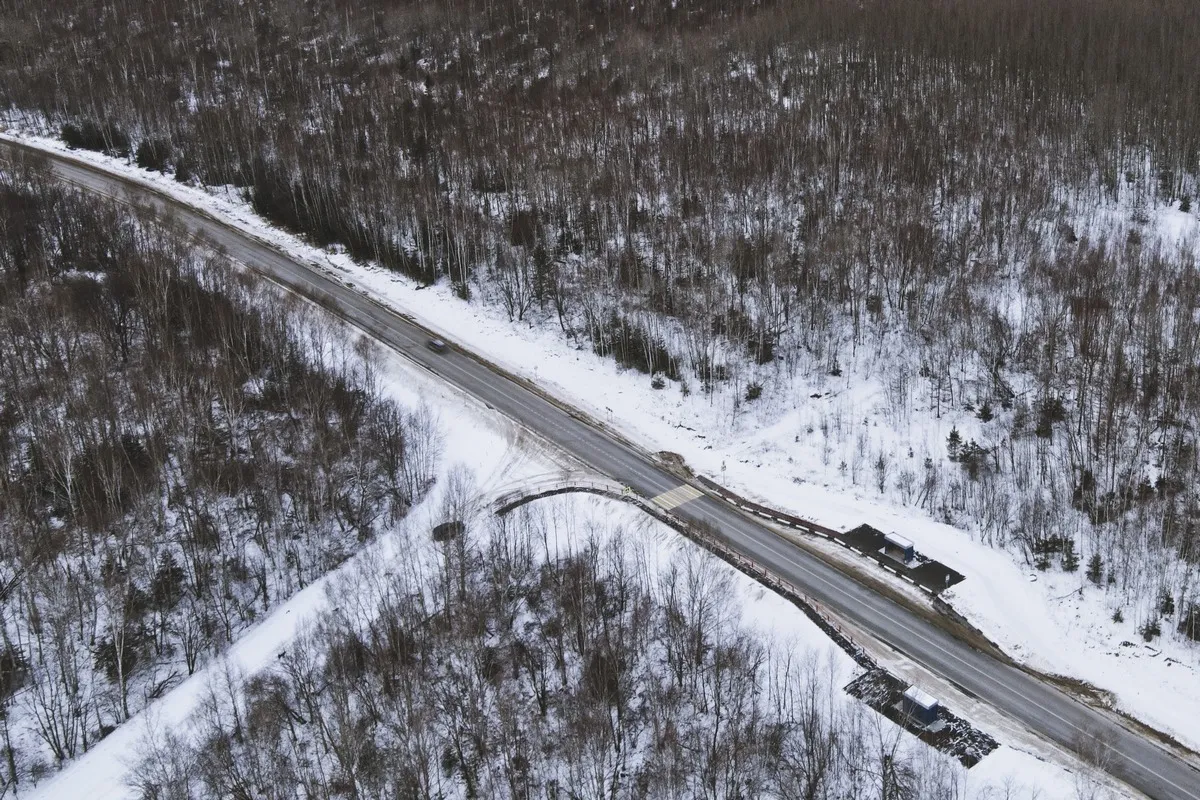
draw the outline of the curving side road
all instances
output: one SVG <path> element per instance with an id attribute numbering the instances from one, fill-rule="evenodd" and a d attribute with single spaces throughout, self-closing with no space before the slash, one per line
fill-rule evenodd
<path id="1" fill-rule="evenodd" d="M 711 526 L 733 549 L 769 569 L 851 623 L 1022 724 L 1073 751 L 1086 736 L 1108 743 L 1102 763 L 1110 774 L 1155 800 L 1200 800 L 1200 773 L 1181 757 L 1031 675 L 960 640 L 913 611 L 813 555 L 786 542 L 767 527 L 720 500 L 704 494 L 673 509 L 672 513 L 690 522 Z M 61 155 L 0 140 L 0 159 L 15 150 L 29 149 L 48 158 L 57 178 L 91 192 L 119 199 L 131 198 L 169 209 L 181 224 L 226 250 L 229 255 L 287 288 L 315 300 L 417 363 L 533 431 L 600 472 L 650 499 L 678 487 L 682 482 L 639 449 L 597 426 L 593 421 L 548 400 L 532 387 L 499 371 L 473 355 L 453 347 L 440 354 L 426 349 L 428 331 L 318 270 L 229 225 L 124 177 Z"/>

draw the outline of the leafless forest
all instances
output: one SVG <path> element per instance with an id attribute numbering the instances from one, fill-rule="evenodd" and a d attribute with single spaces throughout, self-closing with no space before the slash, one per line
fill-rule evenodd
<path id="1" fill-rule="evenodd" d="M 455 538 L 435 546 L 432 569 L 359 570 L 338 587 L 330 613 L 291 646 L 272 668 L 243 684 L 236 675 L 219 674 L 210 686 L 191 737 L 153 734 L 132 779 L 146 797 L 160 800 L 382 798 L 763 798 L 956 800 L 965 796 L 962 772 L 952 760 L 931 753 L 843 693 L 836 664 L 764 641 L 761 632 L 742 621 L 728 567 L 699 549 L 689 549 L 666 568 L 648 564 L 635 533 L 588 539 L 567 554 L 548 547 L 561 523 L 527 510 L 508 518 L 479 520 Z M 468 498 L 458 483 L 447 496 L 453 508 Z"/>
<path id="2" fill-rule="evenodd" d="M 1119 583 L 1200 639 L 1195 565 L 1200 564 L 1200 285 L 1192 249 L 1162 245 L 1151 222 L 1162 207 L 1195 214 L 1200 166 L 1200 6 L 1190 0 L 414 0 L 92 0 L 0 0 L 0 112 L 189 183 L 238 187 L 261 215 L 322 245 L 336 243 L 422 282 L 448 281 L 466 302 L 487 303 L 643 373 L 664 391 L 757 398 L 794 391 L 807 378 L 882 369 L 891 416 L 970 409 L 986 427 L 905 468 L 862 446 L 851 472 L 1044 568 L 1080 569 L 1097 584 Z M 0 793 L 73 757 L 198 667 L 276 603 L 341 561 L 423 497 L 438 472 L 437 430 L 428 414 L 387 401 L 362 356 L 296 306 L 264 301 L 267 290 L 156 220 L 62 191 L 28 163 L 0 177 Z M 854 796 L 952 796 L 951 783 L 923 786 L 861 717 L 824 714 L 831 688 L 814 665 L 796 663 L 789 686 L 771 684 L 783 657 L 735 626 L 690 572 L 665 585 L 618 546 L 549 562 L 535 553 L 539 520 L 528 517 L 446 547 L 441 573 L 360 577 L 378 602 L 325 620 L 266 675 L 213 690 L 198 740 L 154 749 L 138 773 L 149 798 L 261 796 L 269 786 L 304 796 L 519 795 L 554 780 L 565 796 Z M 855 420 L 835 420 L 831 435 L 853 440 Z"/>
<path id="3" fill-rule="evenodd" d="M 0 795 L 87 751 L 91 745 L 219 652 L 262 614 L 344 560 L 423 497 L 437 474 L 438 434 L 427 411 L 402 409 L 381 394 L 367 362 L 298 307 L 289 307 L 224 261 L 174 234 L 169 224 L 62 190 L 32 165 L 0 173 L 0 728 Z"/>
<path id="4" fill-rule="evenodd" d="M 320 243 L 335 242 L 423 281 L 448 280 L 468 300 L 501 304 L 514 321 L 561 326 L 563 336 L 691 392 L 728 388 L 787 392 L 792 378 L 854 370 L 869 356 L 888 355 L 890 392 L 899 407 L 977 409 L 990 432 L 901 475 L 879 459 L 877 482 L 1034 560 L 1061 548 L 1063 530 L 1106 575 L 1127 580 L 1132 558 L 1200 559 L 1197 440 L 1200 402 L 1200 284 L 1191 253 L 1163 246 L 1145 229 L 1151 210 L 1171 204 L 1188 211 L 1197 188 L 1200 8 L 1188 0 L 831 0 L 627 3 L 533 0 L 434 2 L 27 2 L 0 0 L 0 103 L 20 118 L 44 122 L 76 146 L 116 152 L 185 181 L 241 186 L 261 214 Z"/>

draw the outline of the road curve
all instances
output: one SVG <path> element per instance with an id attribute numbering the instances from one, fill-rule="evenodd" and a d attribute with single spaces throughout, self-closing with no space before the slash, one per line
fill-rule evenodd
<path id="1" fill-rule="evenodd" d="M 1073 751 L 1085 737 L 1108 744 L 1102 766 L 1113 776 L 1155 800 L 1200 800 L 1200 773 L 1178 755 L 1024 671 L 970 646 L 912 611 L 810 553 L 786 542 L 770 529 L 722 501 L 706 494 L 672 510 L 676 516 L 712 527 L 730 547 L 767 568 L 846 620 L 1030 729 Z M 239 261 L 293 291 L 315 299 L 367 333 L 568 452 L 591 467 L 648 498 L 678 487 L 682 482 L 639 449 L 547 399 L 528 386 L 454 346 L 439 354 L 425 347 L 429 332 L 321 271 L 228 224 L 115 173 L 57 154 L 15 143 L 0 141 L 0 157 L 15 149 L 30 150 L 48 158 L 57 178 L 88 191 L 118 199 L 133 198 L 160 207 L 168 206 L 177 220 Z"/>

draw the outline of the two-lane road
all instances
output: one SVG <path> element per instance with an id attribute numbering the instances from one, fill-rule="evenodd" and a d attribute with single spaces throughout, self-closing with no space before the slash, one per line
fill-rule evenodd
<path id="1" fill-rule="evenodd" d="M 1200 773 L 1177 755 L 1044 682 L 957 639 L 914 612 L 813 555 L 790 544 L 762 524 L 710 495 L 699 495 L 672 509 L 683 519 L 713 526 L 732 548 L 770 570 L 850 622 L 1027 727 L 1074 751 L 1085 737 L 1110 743 L 1104 767 L 1114 776 L 1156 800 L 1200 800 Z M 227 251 L 230 256 L 296 292 L 317 300 L 360 328 L 609 477 L 627 485 L 647 498 L 678 489 L 682 481 L 635 447 L 547 399 L 528 386 L 505 375 L 466 352 L 453 348 L 438 354 L 425 347 L 429 333 L 309 264 L 296 260 L 232 226 L 120 176 L 57 154 L 48 154 L 57 176 L 86 190 L 113 197 L 127 196 L 169 208 L 180 222 Z M 698 494 L 687 492 L 671 496 L 680 499 Z M 0 156 L 9 150 L 0 144 Z"/>

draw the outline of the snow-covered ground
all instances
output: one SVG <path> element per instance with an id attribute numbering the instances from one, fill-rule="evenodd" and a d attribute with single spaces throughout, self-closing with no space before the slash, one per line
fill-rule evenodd
<path id="1" fill-rule="evenodd" d="M 969 771 L 962 770 L 964 800 L 981 800 L 1003 796 L 1006 788 L 1011 798 L 1074 798 L 1080 785 L 1089 782 L 1098 789 L 1097 799 L 1121 797 L 1109 782 L 1077 768 L 1068 769 L 1046 758 L 1070 759 L 1050 745 L 1030 742 L 1027 750 L 1004 744 Z M 793 604 L 721 561 L 714 559 L 715 568 L 729 575 L 745 620 L 776 644 L 813 654 L 819 664 L 830 664 L 837 675 L 837 685 L 846 685 L 862 669 Z M 678 534 L 635 508 L 616 501 L 589 495 L 566 495 L 537 503 L 556 506 L 552 512 L 574 518 L 574 531 L 592 534 L 621 530 L 635 535 L 635 540 L 646 544 L 647 563 L 651 569 L 660 568 L 698 548 Z M 1011 740 L 1004 722 L 983 710 L 972 722 L 999 740 Z M 920 747 L 915 738 L 903 737 L 908 747 Z M 889 734 L 895 729 L 892 723 L 879 717 Z M 858 702 L 843 694 L 841 700 L 847 703 Z M 578 545 L 573 542 L 564 542 L 564 548 Z"/>
<path id="2" fill-rule="evenodd" d="M 902 530 L 923 552 L 950 565 L 967 576 L 946 598 L 1015 656 L 1043 669 L 1082 678 L 1114 694 L 1118 707 L 1200 748 L 1200 697 L 1195 690 L 1200 653 L 1165 631 L 1158 656 L 1141 647 L 1132 630 L 1138 622 L 1131 613 L 1123 627 L 1106 622 L 1112 614 L 1099 590 L 1086 588 L 1083 573 L 1028 573 L 1010 555 L 972 540 L 967 533 L 932 520 L 922 510 L 883 499 L 870 489 L 869 466 L 854 463 L 855 430 L 869 428 L 874 440 L 892 429 L 893 470 L 918 470 L 926 453 L 942 452 L 951 424 L 959 423 L 965 439 L 972 434 L 959 417 L 916 420 L 897 427 L 886 408 L 884 375 L 825 376 L 808 388 L 791 384 L 786 395 L 767 386 L 761 403 L 743 403 L 734 392 L 684 395 L 674 387 L 654 391 L 647 376 L 628 371 L 564 339 L 556 327 L 510 323 L 500 306 L 460 301 L 446 285 L 424 288 L 394 273 L 312 247 L 262 222 L 234 193 L 181 186 L 168 177 L 139 170 L 121 160 L 92 153 L 70 153 L 74 157 L 114 169 L 199 206 L 296 255 L 318 263 L 465 346 L 522 375 L 650 449 L 677 451 L 696 469 L 749 496 L 834 527 L 845 528 L 866 522 L 884 530 Z M 1176 237 L 1196 237 L 1196 219 L 1163 210 L 1163 228 Z M 66 148 L 55 140 L 25 135 L 4 134 L 63 153 Z M 832 422 L 845 428 L 838 441 L 822 432 Z M 1138 642 L 1136 647 L 1121 647 L 1123 640 Z M 846 472 L 860 469 L 856 482 Z"/>
<path id="3" fill-rule="evenodd" d="M 214 661 L 99 743 L 95 748 L 25 796 L 36 798 L 86 797 L 95 800 L 117 800 L 136 796 L 124 781 L 127 770 L 139 755 L 142 741 L 168 730 L 179 732 L 204 699 L 211 684 L 227 675 L 249 677 L 271 663 L 304 625 L 327 607 L 340 579 L 370 561 L 376 568 L 412 555 L 403 541 L 407 531 L 424 531 L 438 521 L 442 490 L 440 486 L 394 531 L 373 542 L 340 567 L 292 597 L 239 639 L 220 661 Z M 404 405 L 430 404 L 442 429 L 445 470 L 466 466 L 473 474 L 473 487 L 486 497 L 496 497 L 524 484 L 532 489 L 568 479 L 579 484 L 603 483 L 574 469 L 570 461 L 540 449 L 501 417 L 390 353 L 378 352 L 381 383 Z M 644 545 L 648 564 L 652 569 L 688 554 L 710 557 L 662 524 L 627 504 L 590 495 L 572 495 L 537 501 L 571 523 L 560 530 L 602 537 L 622 530 Z M 859 667 L 795 606 L 715 558 L 714 567 L 730 574 L 745 619 L 778 644 L 813 653 L 836 672 L 838 686 L 851 681 Z M 966 797 L 984 799 L 1007 788 L 1014 797 L 1066 797 L 1073 793 L 1080 773 L 1006 745 L 962 777 Z M 566 539 L 556 544 L 565 550 L 576 548 L 580 542 Z M 923 747 L 912 738 L 902 737 L 906 748 Z M 839 697 L 843 703 L 858 702 L 847 696 Z M 891 735 L 891 723 L 880 719 Z"/>
<path id="4" fill-rule="evenodd" d="M 231 675 L 240 680 L 266 667 L 286 648 L 299 629 L 336 598 L 338 578 L 372 561 L 372 569 L 388 569 L 388 564 L 412 555 L 407 543 L 419 536 L 404 539 L 406 530 L 425 531 L 437 518 L 438 499 L 436 491 L 391 535 L 381 538 L 333 573 L 298 594 L 250 631 L 228 652 L 226 659 L 209 665 L 142 714 L 136 716 L 61 773 L 37 787 L 29 797 L 48 800 L 67 797 L 85 797 L 97 800 L 132 800 L 137 794 L 123 783 L 127 768 L 137 760 L 142 742 L 167 730 L 185 732 L 188 718 L 203 701 L 210 685 Z M 645 564 L 653 571 L 686 556 L 712 558 L 670 529 L 627 504 L 591 495 L 565 495 L 537 502 L 566 524 L 554 526 L 564 537 L 549 543 L 551 550 L 570 551 L 580 546 L 582 536 L 602 539 L 622 531 L 644 548 Z M 728 575 L 744 619 L 779 646 L 810 655 L 839 687 L 854 678 L 860 668 L 796 607 L 719 560 L 713 559 L 714 568 Z M 1111 799 L 1120 796 L 1083 770 L 1069 769 L 1015 747 L 1002 746 L 969 772 L 956 767 L 964 800 L 984 800 L 997 797 L 1028 798 L 1073 798 L 1080 783 L 1104 787 Z M 925 745 L 897 731 L 891 722 L 878 717 L 883 737 L 900 737 L 901 752 L 914 752 Z M 478 486 L 487 486 L 504 457 L 486 456 L 469 462 L 483 469 Z M 522 462 L 535 480 L 541 467 L 555 468 L 535 455 Z M 505 452 L 501 438 L 483 432 L 490 454 Z M 464 436 L 471 433 L 471 414 L 463 414 L 452 421 L 464 423 Z M 834 701 L 848 705 L 858 702 L 840 692 Z M 938 753 L 925 753 L 930 758 L 947 759 Z M 486 431 L 487 421 L 474 434 Z"/>

